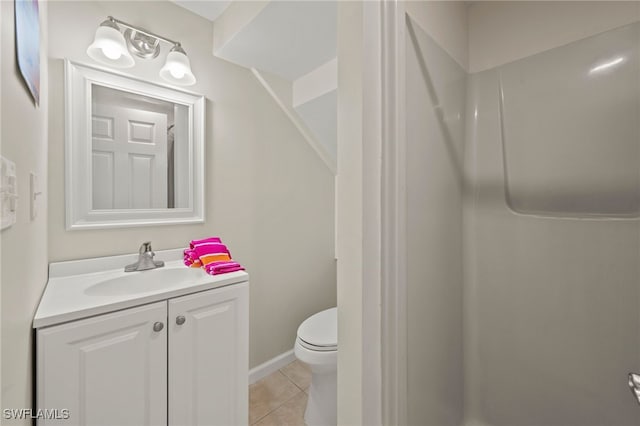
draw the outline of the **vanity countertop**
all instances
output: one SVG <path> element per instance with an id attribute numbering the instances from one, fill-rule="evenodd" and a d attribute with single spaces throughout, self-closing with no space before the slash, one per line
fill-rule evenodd
<path id="1" fill-rule="evenodd" d="M 33 328 L 41 328 L 166 299 L 246 281 L 250 278 L 244 270 L 212 276 L 200 269 L 186 267 L 182 260 L 182 248 L 173 250 L 157 251 L 155 259 L 165 261 L 165 267 L 146 271 L 124 273 L 124 266 L 137 260 L 138 254 L 126 255 L 52 263 L 49 268 L 49 279 L 34 318 Z"/>

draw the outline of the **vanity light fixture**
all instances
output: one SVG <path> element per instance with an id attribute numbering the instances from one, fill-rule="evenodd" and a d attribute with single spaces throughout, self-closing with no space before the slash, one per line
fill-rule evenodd
<path id="1" fill-rule="evenodd" d="M 190 61 L 180 43 L 155 34 L 109 16 L 106 20 L 101 23 L 96 32 L 94 41 L 87 49 L 87 55 L 96 61 L 113 67 L 122 68 L 132 67 L 135 63 L 131 53 L 142 59 L 154 59 L 160 54 L 160 41 L 173 45 L 160 72 L 160 76 L 167 81 L 174 84 L 188 86 L 196 83 L 196 79 L 191 70 Z M 120 30 L 120 26 L 126 28 L 123 35 Z"/>

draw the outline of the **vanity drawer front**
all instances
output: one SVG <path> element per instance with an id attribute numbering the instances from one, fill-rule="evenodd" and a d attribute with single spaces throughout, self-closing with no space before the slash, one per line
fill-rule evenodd
<path id="1" fill-rule="evenodd" d="M 166 325 L 167 303 L 164 301 L 37 330 L 37 354 L 38 384 L 37 403 L 39 409 L 67 409 L 71 418 L 67 420 L 42 419 L 38 421 L 39 426 L 56 424 L 89 426 L 98 425 L 126 425 L 137 426 L 166 424 L 167 402 L 167 329 Z"/>

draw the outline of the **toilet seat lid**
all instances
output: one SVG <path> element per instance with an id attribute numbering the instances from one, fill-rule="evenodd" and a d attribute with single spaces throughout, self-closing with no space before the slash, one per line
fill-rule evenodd
<path id="1" fill-rule="evenodd" d="M 337 308 L 334 307 L 317 313 L 306 319 L 299 327 L 297 333 L 298 338 L 310 345 L 322 348 L 332 348 L 337 347 Z"/>

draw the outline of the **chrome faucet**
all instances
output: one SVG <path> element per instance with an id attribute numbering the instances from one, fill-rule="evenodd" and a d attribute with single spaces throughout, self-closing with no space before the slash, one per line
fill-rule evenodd
<path id="1" fill-rule="evenodd" d="M 151 242 L 144 242 L 139 249 L 139 255 L 138 260 L 136 263 L 125 266 L 125 272 L 142 271 L 158 268 L 164 266 L 164 261 L 156 261 L 152 258 L 154 258 L 155 254 L 152 250 L 151 246 Z"/>

